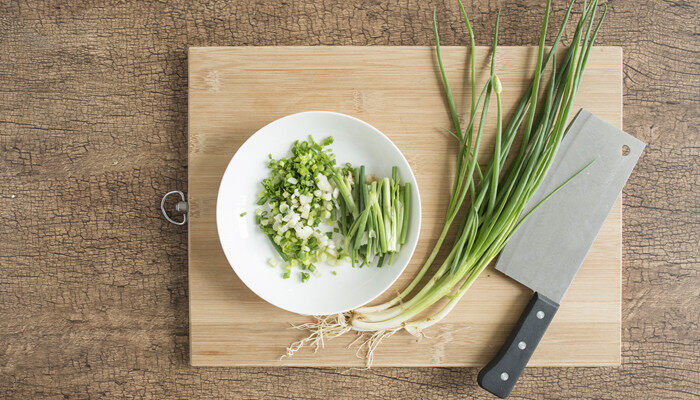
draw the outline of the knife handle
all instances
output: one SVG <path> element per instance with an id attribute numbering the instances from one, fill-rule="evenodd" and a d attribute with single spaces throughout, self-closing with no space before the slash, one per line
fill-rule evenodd
<path id="1" fill-rule="evenodd" d="M 496 356 L 479 372 L 477 380 L 479 385 L 484 389 L 501 398 L 507 398 L 517 381 L 519 377 L 545 332 L 559 306 L 554 302 L 535 292 L 510 335 Z"/>

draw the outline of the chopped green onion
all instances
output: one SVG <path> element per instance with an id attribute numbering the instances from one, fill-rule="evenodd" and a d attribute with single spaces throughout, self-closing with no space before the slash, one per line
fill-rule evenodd
<path id="1" fill-rule="evenodd" d="M 332 152 L 324 147 L 334 142 L 331 136 L 318 143 L 310 136 L 307 141 L 296 140 L 292 146 L 290 158 L 275 159 L 269 154 L 268 167 L 271 175 L 263 180 L 257 203 L 263 207 L 255 210 L 255 222 L 270 241 L 283 260 L 287 262 L 286 273 L 294 267 L 320 275 L 314 263 L 349 259 L 353 266 L 369 265 L 376 256 L 398 251 L 401 243 L 402 224 L 406 210 L 399 195 L 405 190 L 399 184 L 399 169 L 394 165 L 391 178 L 382 178 L 378 187 L 376 182 L 368 183 L 365 165 L 354 169 L 349 163 L 337 168 Z M 341 246 L 332 233 L 338 231 L 343 237 Z M 326 225 L 331 225 L 333 231 L 326 231 Z"/>

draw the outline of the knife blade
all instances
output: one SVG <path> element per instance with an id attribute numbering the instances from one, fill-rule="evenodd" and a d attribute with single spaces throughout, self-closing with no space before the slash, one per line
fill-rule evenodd
<path id="1" fill-rule="evenodd" d="M 585 110 L 581 109 L 569 126 L 549 172 L 524 211 L 523 216 L 564 182 L 579 171 L 583 171 L 538 207 L 511 237 L 498 258 L 495 268 L 511 278 L 532 289 L 534 293 L 514 329 L 497 355 L 479 372 L 478 382 L 481 387 L 503 399 L 508 396 L 556 312 L 560 303 L 645 147 L 644 143 Z"/>

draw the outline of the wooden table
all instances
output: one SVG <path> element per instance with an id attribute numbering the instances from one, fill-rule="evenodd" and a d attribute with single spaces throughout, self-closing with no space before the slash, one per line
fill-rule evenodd
<path id="1" fill-rule="evenodd" d="M 475 386 L 476 368 L 380 368 L 367 371 L 307 368 L 190 368 L 187 341 L 187 239 L 185 230 L 164 222 L 158 209 L 160 196 L 168 190 L 186 187 L 187 46 L 219 45 L 430 45 L 432 2 L 318 2 L 192 1 L 128 4 L 28 1 L 0 5 L 0 344 L 0 397 L 5 398 L 276 398 L 308 397 L 317 398 L 490 398 Z M 613 1 L 598 43 L 624 46 L 624 128 L 649 145 L 624 191 L 624 210 L 622 367 L 597 368 L 529 368 L 523 375 L 512 399 L 568 398 L 585 399 L 693 399 L 700 391 L 698 312 L 699 153 L 697 43 L 693 19 L 699 8 L 690 2 Z M 479 44 L 488 44 L 496 7 L 502 5 L 501 45 L 536 44 L 543 5 L 536 1 L 467 2 Z M 444 44 L 465 44 L 465 34 L 455 3 L 437 4 Z M 559 22 L 566 4 L 556 0 L 553 20 Z"/>

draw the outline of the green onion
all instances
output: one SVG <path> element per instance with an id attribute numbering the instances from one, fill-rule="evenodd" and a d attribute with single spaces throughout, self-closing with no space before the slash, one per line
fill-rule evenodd
<path id="1" fill-rule="evenodd" d="M 344 253 L 349 257 L 353 266 L 358 262 L 361 266 L 368 265 L 372 262 L 375 256 L 389 255 L 388 262 L 390 263 L 394 254 L 400 249 L 400 245 L 405 242 L 405 237 L 408 227 L 409 208 L 404 207 L 404 198 L 407 186 L 410 195 L 410 185 L 401 186 L 398 168 L 393 166 L 391 179 L 387 177 L 370 183 L 366 182 L 365 167 L 355 168 L 354 197 L 357 207 L 357 215 L 346 214 L 350 225 L 347 230 L 343 244 Z M 401 236 L 404 231 L 403 243 Z M 340 213 L 345 213 L 341 208 Z"/>
<path id="2" fill-rule="evenodd" d="M 402 191 L 404 200 L 403 207 L 403 213 L 402 217 L 403 219 L 400 236 L 400 243 L 405 244 L 406 242 L 410 212 L 411 194 L 411 188 L 410 183 L 406 183 Z"/>
<path id="3" fill-rule="evenodd" d="M 368 364 L 372 358 L 372 353 L 381 339 L 403 329 L 414 335 L 443 319 L 455 306 L 484 269 L 491 263 L 523 221 L 532 214 L 524 210 L 549 170 L 561 142 L 589 54 L 605 14 L 605 10 L 594 30 L 593 23 L 598 5 L 597 0 L 585 3 L 573 35 L 572 45 L 567 49 L 560 64 L 556 65 L 555 53 L 575 1 L 570 4 L 552 47 L 546 52 L 545 41 L 552 4 L 547 1 L 539 42 L 536 65 L 531 84 L 505 126 L 501 100 L 503 88 L 495 70 L 495 57 L 497 50 L 499 15 L 496 19 L 489 77 L 477 99 L 476 93 L 474 57 L 475 46 L 472 30 L 461 0 L 460 6 L 470 38 L 472 96 L 467 128 L 462 128 L 450 88 L 441 54 L 435 10 L 433 16 L 437 59 L 450 117 L 453 125 L 451 132 L 459 141 L 457 168 L 443 228 L 432 251 L 423 266 L 408 286 L 392 299 L 379 305 L 359 308 L 338 318 L 337 324 L 329 324 L 327 319 L 320 318 L 317 323 L 307 324 L 316 336 L 342 329 L 369 333 Z M 379 232 L 378 237 L 383 253 L 377 265 L 382 265 L 387 251 L 393 250 L 396 242 L 382 243 L 382 238 L 395 232 L 400 225 L 399 244 L 404 242 L 411 188 L 406 185 L 391 197 L 392 188 L 385 177 L 380 185 L 380 199 L 370 198 Z M 492 158 L 484 170 L 479 167 L 477 158 L 492 94 L 496 96 L 497 110 L 496 141 Z M 452 224 L 461 215 L 460 229 L 446 257 L 437 269 L 430 268 L 440 251 Z M 510 163 L 506 165 L 518 131 L 522 132 L 520 145 Z M 546 85 L 545 102 L 538 107 L 539 88 Z M 435 313 L 429 312 L 442 298 L 447 300 Z M 552 71 L 548 83 L 543 77 L 550 63 Z M 555 192 L 577 176 L 579 172 L 557 188 Z M 534 207 L 536 208 L 548 199 L 551 194 Z M 432 277 L 424 279 L 430 269 Z M 398 225 L 399 215 L 403 221 Z"/>
<path id="4" fill-rule="evenodd" d="M 332 178 L 336 186 L 339 190 L 345 203 L 346 207 L 349 212 L 354 213 L 355 211 L 355 203 L 353 199 L 353 196 L 347 183 L 346 178 L 335 173 Z"/>
<path id="5" fill-rule="evenodd" d="M 574 45 L 569 48 L 566 59 L 577 61 L 576 65 L 565 66 L 555 72 L 548 91 L 548 98 L 540 117 L 535 124 L 537 93 L 542 77 L 544 63 L 544 37 L 546 33 L 550 10 L 548 1 L 542 28 L 535 75 L 526 100 L 527 122 L 518 156 L 502 178 L 500 173 L 512 143 L 510 136 L 514 135 L 524 120 L 517 114 L 505 132 L 501 132 L 500 83 L 494 73 L 493 57 L 491 79 L 486 85 L 486 95 L 479 128 L 483 125 L 490 93 L 494 91 L 499 104 L 495 153 L 484 175 L 486 179 L 476 186 L 470 166 L 464 183 L 453 186 L 458 189 L 474 185 L 475 191 L 459 235 L 447 259 L 423 288 L 412 298 L 399 304 L 402 298 L 387 302 L 388 306 L 383 305 L 355 310 L 351 323 L 355 329 L 375 331 L 388 330 L 404 327 L 410 332 L 416 333 L 437 322 L 444 317 L 488 264 L 493 260 L 518 225 L 518 218 L 539 185 L 550 166 L 564 132 L 565 124 L 579 84 L 585 59 L 596 35 L 585 41 L 585 49 L 578 44 L 587 19 L 589 31 L 597 3 L 593 3 L 585 8 L 574 35 Z M 426 318 L 416 318 L 420 313 L 445 296 L 451 296 L 447 306 L 437 313 Z M 465 159 L 461 166 L 474 164 L 480 135 L 479 133 L 472 149 L 464 150 Z M 465 190 L 458 193 L 454 190 L 452 204 L 460 204 L 466 194 Z M 555 97 L 559 97 L 560 107 L 553 107 Z M 457 214 L 453 208 L 448 215 Z M 457 124 L 454 130 L 462 132 Z M 496 48 L 496 39 L 494 39 L 494 55 Z M 493 37 L 497 38 L 497 26 Z M 551 126 L 550 121 L 557 121 Z M 463 174 L 458 170 L 458 177 Z"/>

